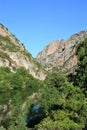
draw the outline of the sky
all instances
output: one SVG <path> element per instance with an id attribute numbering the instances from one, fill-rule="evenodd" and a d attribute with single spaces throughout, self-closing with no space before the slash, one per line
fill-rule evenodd
<path id="1" fill-rule="evenodd" d="M 87 0 L 0 0 L 0 23 L 1 23 L 6 27 L 8 28 L 10 32 L 14 34 L 24 45 L 27 50 L 31 53 L 33 57 L 37 57 L 36 56 L 43 48 L 54 40 L 58 40 L 65 39 L 65 40 L 71 36 L 73 34 L 83 30 L 87 30 Z"/>

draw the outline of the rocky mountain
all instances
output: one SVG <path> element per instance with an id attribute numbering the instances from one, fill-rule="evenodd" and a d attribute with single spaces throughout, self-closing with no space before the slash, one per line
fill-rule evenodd
<path id="1" fill-rule="evenodd" d="M 82 31 L 71 36 L 69 39 L 65 40 L 55 40 L 53 41 L 49 44 L 38 54 L 36 58 L 39 63 L 47 70 L 54 71 L 59 70 L 59 71 L 64 73 L 65 71 L 65 73 L 68 72 L 68 73 L 73 71 L 77 64 L 78 60 L 76 54 L 75 56 L 76 48 L 76 47 L 80 41 L 85 40 L 83 39 L 87 38 L 87 30 L 83 31 Z"/>
<path id="2" fill-rule="evenodd" d="M 8 67 L 13 71 L 18 68 L 23 67 L 25 67 L 29 72 L 31 74 L 35 77 L 39 79 L 44 79 L 45 77 L 45 72 L 44 70 L 38 62 L 36 62 L 36 61 L 31 55 L 25 48 L 23 44 L 11 33 L 8 30 L 8 29 L 1 24 L 0 25 L 0 66 Z"/>

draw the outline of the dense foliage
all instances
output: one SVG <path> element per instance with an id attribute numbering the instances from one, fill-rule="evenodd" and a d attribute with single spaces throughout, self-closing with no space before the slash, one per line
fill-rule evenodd
<path id="1" fill-rule="evenodd" d="M 24 119 L 25 114 L 28 108 L 24 111 L 23 109 L 22 111 L 23 103 L 27 104 L 27 99 L 27 98 L 35 92 L 37 92 L 39 87 L 41 83 L 42 82 L 38 80 L 33 77 L 28 73 L 26 69 L 22 67 L 20 68 L 15 72 L 11 72 L 9 68 L 5 67 L 0 67 L 0 118 L 1 116 L 0 121 L 0 125 L 1 125 L 6 128 L 13 130 L 17 129 L 19 130 L 19 126 L 20 127 L 22 127 L 22 125 L 24 125 L 23 130 L 24 130 L 25 126 Z M 29 103 L 30 101 L 30 100 L 28 101 Z M 16 128 L 17 126 L 18 128 Z"/>
<path id="2" fill-rule="evenodd" d="M 85 127 L 87 116 L 87 104 L 85 96 L 81 89 L 75 86 L 74 86 L 70 83 L 69 83 L 65 77 L 61 76 L 58 74 L 53 74 L 49 76 L 51 77 L 47 77 L 47 80 L 45 81 L 47 84 L 48 85 L 40 90 L 40 91 L 42 94 L 40 99 L 39 100 L 39 105 L 40 103 L 42 107 L 43 106 L 46 112 L 46 116 L 36 127 L 37 129 L 42 130 L 76 130 L 81 130 Z"/>
<path id="3" fill-rule="evenodd" d="M 71 80 L 75 86 L 76 85 L 81 88 L 83 89 L 83 90 L 86 94 L 87 97 L 87 39 L 86 39 L 80 43 L 77 47 L 77 49 L 76 53 L 78 57 L 79 63 L 78 64 L 78 68 L 75 72 L 75 74 L 73 74 L 69 75 L 70 82 Z"/>
<path id="4" fill-rule="evenodd" d="M 75 73 L 71 74 L 67 77 L 58 73 L 59 72 L 55 73 L 48 74 L 45 80 L 44 81 L 40 81 L 32 77 L 23 67 L 18 69 L 16 72 L 11 72 L 9 68 L 0 67 L 0 126 L 1 124 L 0 130 L 27 130 L 31 128 L 33 130 L 86 130 L 87 128 L 87 39 L 84 40 L 84 41 L 80 43 L 77 47 L 77 54 L 79 62 L 78 63 L 78 67 L 75 72 Z"/>

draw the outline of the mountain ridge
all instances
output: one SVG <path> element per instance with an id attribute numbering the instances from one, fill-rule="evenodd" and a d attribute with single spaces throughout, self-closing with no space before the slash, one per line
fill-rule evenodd
<path id="1" fill-rule="evenodd" d="M 50 71 L 59 70 L 59 71 L 64 73 L 73 71 L 75 66 L 77 65 L 78 59 L 76 55 L 75 56 L 76 48 L 77 44 L 82 41 L 86 38 L 87 38 L 87 30 L 83 30 L 85 31 L 81 31 L 78 33 L 74 34 L 69 38 L 66 40 L 55 40 L 50 43 L 46 46 L 45 47 L 41 52 L 39 52 L 36 58 L 37 60 L 45 69 Z"/>
<path id="2" fill-rule="evenodd" d="M 22 43 L 11 33 L 10 32 L 4 25 L 0 24 L 0 66 L 9 67 L 13 72 L 13 70 L 21 67 L 25 67 L 29 72 L 31 74 L 36 78 L 43 80 L 45 77 L 46 76 L 45 71 L 40 65 L 31 55 L 25 48 L 23 44 L 24 43 Z"/>
<path id="3" fill-rule="evenodd" d="M 36 58 L 36 59 L 32 57 L 32 55 L 28 52 L 23 44 L 17 39 L 15 35 L 14 35 L 2 24 L 0 24 L 0 66 L 9 67 L 13 72 L 16 68 L 17 69 L 20 67 L 25 67 L 29 72 L 31 74 L 36 78 L 43 80 L 45 79 L 46 75 L 46 71 L 59 71 L 63 73 L 68 73 L 72 72 L 76 68 L 78 61 L 78 59 L 75 53 L 76 53 L 76 47 L 78 44 L 78 43 L 82 41 L 86 38 L 87 38 L 87 30 L 80 31 L 79 33 L 76 33 L 71 36 L 71 37 L 66 40 L 54 40 L 46 46 L 45 47 L 41 52 L 39 52 Z"/>

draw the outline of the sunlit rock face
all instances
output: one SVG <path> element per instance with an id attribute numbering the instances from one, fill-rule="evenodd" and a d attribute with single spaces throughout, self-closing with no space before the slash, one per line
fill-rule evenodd
<path id="1" fill-rule="evenodd" d="M 78 61 L 77 57 L 75 53 L 76 53 L 76 47 L 78 43 L 79 45 L 79 42 L 85 40 L 83 39 L 87 38 L 87 30 L 83 31 L 82 31 L 71 36 L 69 39 L 65 40 L 55 40 L 53 41 L 49 44 L 38 54 L 36 58 L 39 63 L 47 70 L 54 71 L 58 70 L 64 73 L 73 71 L 76 66 Z"/>
<path id="2" fill-rule="evenodd" d="M 8 29 L 1 24 L 0 25 L 0 66 L 8 67 L 13 71 L 18 68 L 23 67 L 24 67 L 28 70 L 30 74 L 34 76 L 36 78 L 41 79 L 39 80 L 44 80 L 46 75 L 45 72 L 45 71 L 41 66 L 32 56 L 25 48 L 23 44 L 24 43 L 22 43 L 11 33 L 10 32 Z"/>

